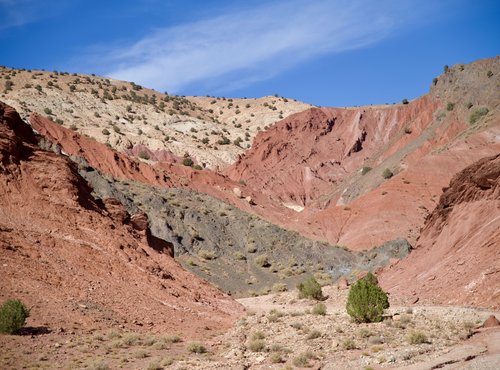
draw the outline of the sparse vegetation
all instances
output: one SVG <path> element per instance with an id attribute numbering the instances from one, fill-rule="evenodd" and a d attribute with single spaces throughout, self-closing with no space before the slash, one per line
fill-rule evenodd
<path id="1" fill-rule="evenodd" d="M 198 251 L 198 256 L 203 259 L 206 260 L 212 260 L 216 258 L 215 252 L 210 250 L 204 249 L 200 249 L 202 250 Z"/>
<path id="2" fill-rule="evenodd" d="M 300 283 L 297 287 L 299 291 L 299 298 L 308 298 L 317 300 L 321 300 L 323 297 L 321 286 L 316 280 L 313 276 Z"/>
<path id="3" fill-rule="evenodd" d="M 363 323 L 378 322 L 382 320 L 382 314 L 389 306 L 387 294 L 378 286 L 378 282 L 376 278 L 373 274 L 369 273 L 363 278 L 358 280 L 350 289 L 346 308 L 349 315 L 358 323 Z"/>
<path id="4" fill-rule="evenodd" d="M 363 175 L 364 175 L 369 172 L 372 168 L 368 166 L 363 166 L 360 172 L 362 176 Z"/>
<path id="5" fill-rule="evenodd" d="M 253 352 L 260 352 L 264 351 L 265 347 L 265 341 L 261 339 L 257 339 L 255 340 L 251 340 L 248 344 L 248 349 Z"/>
<path id="6" fill-rule="evenodd" d="M 481 107 L 476 109 L 470 114 L 469 119 L 470 124 L 474 124 L 478 121 L 489 112 L 489 109 L 485 107 Z"/>
<path id="7" fill-rule="evenodd" d="M 194 163 L 192 159 L 188 157 L 186 158 L 184 158 L 182 162 L 183 165 L 186 166 L 190 167 L 193 166 Z"/>
<path id="8" fill-rule="evenodd" d="M 449 111 L 453 111 L 454 107 L 455 107 L 455 103 L 449 102 L 447 104 L 447 110 Z"/>
<path id="9" fill-rule="evenodd" d="M 427 337 L 423 332 L 419 331 L 412 331 L 408 337 L 408 342 L 411 344 L 420 344 L 427 343 L 428 341 Z"/>
<path id="10" fill-rule="evenodd" d="M 255 264 L 260 267 L 269 267 L 270 265 L 267 255 L 260 255 L 255 258 Z"/>
<path id="11" fill-rule="evenodd" d="M 207 352 L 207 350 L 205 346 L 200 343 L 196 342 L 192 342 L 187 346 L 187 350 L 192 353 L 202 354 Z"/>
<path id="12" fill-rule="evenodd" d="M 318 315 L 325 316 L 327 311 L 326 306 L 326 305 L 322 303 L 318 303 L 313 307 L 312 312 L 314 315 Z"/>
<path id="13" fill-rule="evenodd" d="M 26 320 L 29 316 L 30 312 L 28 308 L 23 304 L 21 300 L 17 299 L 11 299 L 4 302 L 0 308 L 0 333 L 9 334 L 14 334 L 18 332 L 25 324 Z"/>

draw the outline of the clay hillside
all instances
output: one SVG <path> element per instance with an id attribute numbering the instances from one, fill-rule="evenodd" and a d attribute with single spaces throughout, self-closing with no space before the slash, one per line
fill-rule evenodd
<path id="1" fill-rule="evenodd" d="M 173 96 L 128 82 L 81 74 L 0 68 L 0 300 L 21 299 L 32 311 L 25 327 L 15 335 L 0 335 L 0 368 L 157 369 L 274 369 L 311 367 L 319 369 L 388 368 L 428 369 L 435 368 L 495 369 L 500 362 L 500 330 L 485 328 L 500 325 L 490 314 L 500 318 L 500 57 L 446 67 L 442 75 L 429 79 L 430 91 L 417 99 L 389 105 L 348 108 L 317 107 L 275 95 L 256 99 Z M 375 273 L 391 304 L 380 323 L 355 323 L 346 312 L 348 287 L 369 272 Z M 297 287 L 312 276 L 324 289 L 313 301 L 297 295 Z"/>

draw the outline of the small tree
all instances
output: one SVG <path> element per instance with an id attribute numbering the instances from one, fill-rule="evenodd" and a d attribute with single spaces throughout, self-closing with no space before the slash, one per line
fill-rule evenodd
<path id="1" fill-rule="evenodd" d="M 321 300 L 323 297 L 321 286 L 316 280 L 315 278 L 311 276 L 307 279 L 299 284 L 297 287 L 299 291 L 299 298 L 309 298 L 317 300 Z"/>
<path id="2" fill-rule="evenodd" d="M 29 317 L 29 310 L 18 298 L 13 300 L 7 300 L 0 308 L 0 332 L 8 334 L 14 334 L 20 330 L 25 323 L 27 317 Z"/>
<path id="3" fill-rule="evenodd" d="M 348 299 L 346 307 L 347 313 L 358 323 L 362 323 L 381 322 L 383 311 L 389 307 L 389 304 L 387 295 L 379 286 L 376 278 L 373 274 L 370 273 L 356 282 L 351 288 L 348 295 Z"/>

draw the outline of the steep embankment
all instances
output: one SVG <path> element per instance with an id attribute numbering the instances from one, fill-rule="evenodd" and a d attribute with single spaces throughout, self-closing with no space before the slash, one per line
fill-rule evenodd
<path id="1" fill-rule="evenodd" d="M 243 312 L 238 304 L 214 287 L 183 269 L 172 257 L 172 245 L 157 239 L 149 232 L 147 218 L 140 214 L 130 216 L 118 202 L 110 199 L 103 203 L 97 201 L 90 195 L 91 189 L 79 175 L 75 165 L 65 157 L 40 149 L 30 127 L 24 123 L 13 109 L 2 103 L 0 109 L 0 265 L 2 279 L 0 299 L 21 298 L 31 309 L 31 324 L 47 327 L 80 329 L 105 328 L 117 325 L 138 329 L 143 326 L 154 331 L 170 330 L 181 331 L 186 337 L 203 335 L 203 328 L 226 328 Z"/>
<path id="2" fill-rule="evenodd" d="M 443 187 L 447 185 L 453 175 L 476 160 L 500 152 L 500 128 L 498 87 L 500 74 L 500 58 L 476 61 L 468 65 L 455 65 L 434 81 L 430 93 L 407 104 L 341 109 L 313 109 L 290 116 L 256 137 L 254 144 L 234 165 L 225 170 L 225 174 L 236 181 L 245 181 L 249 188 L 262 188 L 265 195 L 296 211 L 293 216 L 277 218 L 270 209 L 260 213 L 307 236 L 356 249 L 368 249 L 392 239 L 405 238 L 414 243 L 429 211 L 434 207 Z"/>
<path id="3" fill-rule="evenodd" d="M 500 214 L 500 154 L 476 162 L 453 177 L 452 181 L 441 197 L 437 206 L 428 219 L 422 232 L 415 250 L 405 259 L 392 266 L 380 275 L 381 284 L 392 293 L 397 295 L 418 297 L 441 304 L 455 304 L 487 307 L 496 309 L 500 308 Z"/>

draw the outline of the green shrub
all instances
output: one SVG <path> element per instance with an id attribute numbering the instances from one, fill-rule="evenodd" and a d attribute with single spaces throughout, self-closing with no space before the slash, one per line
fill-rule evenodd
<path id="1" fill-rule="evenodd" d="M 474 124 L 475 123 L 479 120 L 490 111 L 485 107 L 481 107 L 476 109 L 470 114 L 469 120 L 470 124 Z"/>
<path id="2" fill-rule="evenodd" d="M 388 308 L 389 304 L 387 295 L 379 286 L 376 278 L 373 274 L 369 273 L 365 277 L 357 281 L 350 289 L 346 306 L 347 312 L 356 322 L 360 323 L 381 322 L 384 309 Z"/>
<path id="3" fill-rule="evenodd" d="M 0 308 L 0 333 L 10 334 L 14 334 L 20 330 L 24 325 L 27 317 L 29 317 L 29 310 L 21 301 L 17 299 L 7 300 Z"/>
<path id="4" fill-rule="evenodd" d="M 110 133 L 108 129 L 105 128 L 102 130 L 102 134 L 105 135 L 110 135 Z"/>
<path id="5" fill-rule="evenodd" d="M 454 108 L 455 104 L 450 102 L 448 102 L 447 105 L 447 109 L 448 111 L 452 111 Z"/>
<path id="6" fill-rule="evenodd" d="M 487 77 L 489 78 L 493 76 L 493 73 L 490 69 L 487 73 Z"/>
<path id="7" fill-rule="evenodd" d="M 143 159 L 148 160 L 150 159 L 150 155 L 145 151 L 141 151 L 138 155 L 139 158 Z"/>
<path id="8" fill-rule="evenodd" d="M 326 308 L 325 304 L 321 303 L 319 303 L 313 307 L 312 312 L 314 315 L 318 315 L 325 316 L 326 314 Z"/>
<path id="9" fill-rule="evenodd" d="M 184 158 L 182 162 L 182 163 L 184 166 L 188 166 L 188 167 L 192 166 L 194 162 L 193 161 L 192 159 L 188 157 L 189 158 Z"/>
<path id="10" fill-rule="evenodd" d="M 392 177 L 393 177 L 393 173 L 389 168 L 385 168 L 382 174 L 382 175 L 384 179 L 388 179 Z"/>
<path id="11" fill-rule="evenodd" d="M 323 297 L 321 286 L 316 280 L 315 278 L 311 276 L 307 279 L 299 284 L 297 287 L 299 291 L 299 298 L 309 298 L 319 300 L 321 300 Z"/>
<path id="12" fill-rule="evenodd" d="M 52 112 L 50 108 L 44 108 L 44 113 L 48 115 L 52 115 Z"/>
<path id="13" fill-rule="evenodd" d="M 406 98 L 402 100 L 402 104 L 406 104 L 404 105 L 409 104 L 409 102 Z"/>

